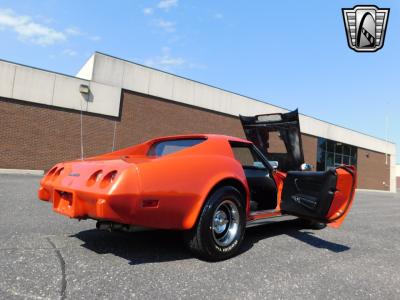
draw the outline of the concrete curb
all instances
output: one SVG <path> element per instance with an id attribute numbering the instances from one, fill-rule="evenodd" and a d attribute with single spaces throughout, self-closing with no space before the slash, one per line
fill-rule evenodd
<path id="1" fill-rule="evenodd" d="M 0 174 L 10 174 L 27 175 L 35 175 L 40 176 L 44 175 L 44 170 L 35 170 L 17 169 L 0 169 Z"/>
<path id="2" fill-rule="evenodd" d="M 372 192 L 376 193 L 374 192 L 379 193 L 395 193 L 397 192 L 389 191 L 380 190 L 368 189 L 356 189 L 356 192 Z"/>

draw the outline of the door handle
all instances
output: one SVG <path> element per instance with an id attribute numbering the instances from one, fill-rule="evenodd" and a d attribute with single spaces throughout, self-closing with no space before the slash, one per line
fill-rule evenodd
<path id="1" fill-rule="evenodd" d="M 297 191 L 297 192 L 301 192 L 301 190 L 298 185 L 298 178 L 295 178 L 294 180 L 294 184 Z"/>

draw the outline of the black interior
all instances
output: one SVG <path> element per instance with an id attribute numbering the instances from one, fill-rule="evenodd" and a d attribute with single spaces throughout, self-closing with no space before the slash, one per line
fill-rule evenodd
<path id="1" fill-rule="evenodd" d="M 321 220 L 325 218 L 329 210 L 333 200 L 336 189 L 337 175 L 335 170 L 330 170 L 323 172 L 313 172 L 291 171 L 288 172 L 284 183 L 284 187 L 282 192 L 281 209 L 283 212 L 301 216 L 306 216 Z"/>
<path id="2" fill-rule="evenodd" d="M 274 181 L 270 176 L 270 170 L 258 168 L 244 167 L 244 171 L 247 179 L 251 195 L 250 196 L 251 201 L 250 204 L 251 211 L 275 209 L 277 205 L 277 190 L 276 185 Z"/>
<path id="3" fill-rule="evenodd" d="M 239 116 L 247 139 L 253 142 L 256 147 L 270 160 L 274 160 L 279 162 L 279 169 L 286 172 L 290 170 L 300 170 L 300 167 L 304 160 L 300 130 L 300 124 L 297 110 L 291 112 L 282 114 L 266 114 L 254 116 Z M 279 133 L 280 138 L 284 144 L 286 149 L 285 153 L 275 153 L 273 149 L 270 150 L 270 133 Z"/>

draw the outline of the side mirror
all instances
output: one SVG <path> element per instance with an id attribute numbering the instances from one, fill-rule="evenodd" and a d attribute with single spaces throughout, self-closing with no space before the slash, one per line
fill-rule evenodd
<path id="1" fill-rule="evenodd" d="M 301 171 L 311 171 L 313 167 L 311 164 L 303 163 L 300 167 Z"/>
<path id="2" fill-rule="evenodd" d="M 277 170 L 279 166 L 279 162 L 277 161 L 269 161 L 269 163 L 272 167 L 275 172 Z"/>
<path id="3" fill-rule="evenodd" d="M 253 162 L 253 166 L 259 169 L 265 169 L 265 167 L 263 163 L 258 161 L 254 161 L 256 162 Z"/>

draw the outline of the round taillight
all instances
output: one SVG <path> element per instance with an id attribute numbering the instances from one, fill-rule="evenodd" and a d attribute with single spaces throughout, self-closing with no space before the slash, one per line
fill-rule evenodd
<path id="1" fill-rule="evenodd" d="M 48 171 L 47 176 L 51 176 L 56 172 L 57 168 L 58 167 L 54 167 Z"/>
<path id="2" fill-rule="evenodd" d="M 102 174 L 102 170 L 97 170 L 99 171 L 94 172 L 89 178 L 87 182 L 87 185 L 90 186 L 94 184 L 99 181 L 100 181 L 101 178 L 103 173 Z"/>
<path id="3" fill-rule="evenodd" d="M 57 170 L 54 174 L 54 177 L 58 177 L 62 172 L 64 169 L 64 167 L 61 167 L 61 168 Z"/>
<path id="4" fill-rule="evenodd" d="M 103 188 L 107 187 L 109 185 L 114 182 L 117 176 L 117 171 L 115 170 L 112 171 L 106 174 L 100 184 L 100 187 Z"/>

